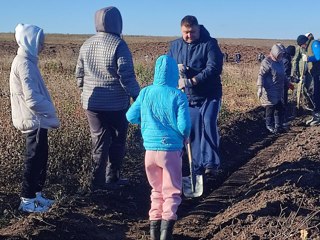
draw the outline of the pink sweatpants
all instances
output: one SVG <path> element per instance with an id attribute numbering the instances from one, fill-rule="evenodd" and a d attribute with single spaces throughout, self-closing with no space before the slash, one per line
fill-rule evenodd
<path id="1" fill-rule="evenodd" d="M 149 183 L 152 188 L 151 193 L 151 207 L 149 213 L 149 219 L 152 220 L 176 220 L 177 218 L 176 212 L 181 202 L 182 178 L 182 166 L 181 151 L 174 151 L 170 152 L 164 151 L 148 151 L 147 149 L 145 156 L 145 167 L 146 173 Z"/>

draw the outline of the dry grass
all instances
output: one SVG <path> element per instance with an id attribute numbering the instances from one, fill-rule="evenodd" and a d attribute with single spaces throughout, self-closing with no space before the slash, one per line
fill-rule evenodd
<path id="1" fill-rule="evenodd" d="M 259 65 L 255 64 L 242 65 L 230 64 L 225 64 L 224 66 L 222 78 L 223 86 L 223 107 L 229 112 L 245 112 L 260 105 L 256 97 L 256 81 L 258 74 L 259 69 Z"/>
<path id="2" fill-rule="evenodd" d="M 40 59 L 40 68 L 56 107 L 61 121 L 61 126 L 58 130 L 50 131 L 49 137 L 50 145 L 49 173 L 48 178 L 49 182 L 59 184 L 63 191 L 71 192 L 75 191 L 80 187 L 86 186 L 90 167 L 90 139 L 87 121 L 80 103 L 80 94 L 77 88 L 74 73 L 78 52 L 65 47 L 52 54 L 41 54 Z M 22 157 L 24 146 L 24 137 L 12 126 L 9 93 L 9 76 L 11 64 L 14 57 L 14 50 L 9 53 L 2 49 L 0 63 L 0 115 L 1 123 L 0 128 L 1 132 L 0 143 L 0 164 L 2 171 L 0 175 L 0 190 L 19 192 L 19 182 L 13 179 L 21 179 Z M 223 99 L 222 120 L 233 114 L 251 109 L 258 105 L 255 95 L 255 82 L 258 69 L 256 65 L 240 65 L 226 64 L 222 75 L 224 94 Z M 133 54 L 137 78 L 141 86 L 145 86 L 151 83 L 153 76 L 154 57 L 152 61 L 136 59 Z M 61 35 L 49 34 L 46 39 L 47 43 L 67 44 L 66 47 L 74 45 L 77 50 L 88 35 Z M 124 36 L 130 47 L 130 42 L 153 41 L 169 41 L 171 38 Z M 137 141 L 133 142 L 129 138 L 137 136 L 138 129 L 132 127 L 129 129 L 128 146 L 131 155 L 137 154 Z M 13 34 L 0 34 L 0 41 L 13 41 Z M 14 183 L 7 187 L 8 182 Z"/>

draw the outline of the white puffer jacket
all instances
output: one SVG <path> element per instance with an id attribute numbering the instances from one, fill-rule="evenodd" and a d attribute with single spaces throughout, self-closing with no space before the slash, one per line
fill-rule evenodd
<path id="1" fill-rule="evenodd" d="M 40 128 L 50 129 L 59 127 L 60 123 L 56 113 L 56 111 L 48 91 L 42 78 L 38 66 L 38 54 L 40 46 L 43 42 L 44 38 L 42 29 L 32 25 L 22 24 L 18 24 L 15 35 L 19 48 L 16 56 L 12 64 L 10 76 L 10 88 L 11 104 L 13 125 L 19 130 L 24 133 Z"/>

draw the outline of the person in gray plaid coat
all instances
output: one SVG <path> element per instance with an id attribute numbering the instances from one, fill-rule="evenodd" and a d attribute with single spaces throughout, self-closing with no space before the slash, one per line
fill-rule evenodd
<path id="1" fill-rule="evenodd" d="M 125 152 L 125 147 L 128 125 L 125 114 L 130 104 L 130 96 L 134 99 L 138 96 L 140 89 L 139 85 L 136 80 L 131 53 L 125 41 L 121 38 L 122 28 L 122 18 L 118 9 L 114 7 L 109 7 L 98 10 L 95 14 L 95 20 L 96 34 L 85 41 L 81 47 L 77 63 L 76 70 L 77 85 L 81 90 L 81 97 L 82 105 L 85 110 L 89 124 L 92 141 L 93 172 L 92 176 L 91 185 L 92 190 L 111 188 L 116 188 L 127 183 L 120 177 L 120 172 Z"/>

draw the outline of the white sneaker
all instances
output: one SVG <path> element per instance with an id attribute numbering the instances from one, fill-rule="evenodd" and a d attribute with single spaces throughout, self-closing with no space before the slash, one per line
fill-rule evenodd
<path id="1" fill-rule="evenodd" d="M 41 192 L 37 192 L 36 195 L 36 201 L 40 204 L 38 205 L 50 207 L 54 204 L 55 201 L 50 199 L 48 199 L 44 197 L 43 197 Z"/>
<path id="2" fill-rule="evenodd" d="M 316 118 L 315 117 L 313 121 L 308 124 L 311 126 L 316 126 L 320 125 L 320 119 Z"/>
<path id="3" fill-rule="evenodd" d="M 47 206 L 43 206 L 39 205 L 36 199 L 37 198 L 21 198 L 21 202 L 19 207 L 18 209 L 25 212 L 34 213 L 42 213 L 48 211 L 49 208 Z"/>
<path id="4" fill-rule="evenodd" d="M 281 125 L 284 127 L 289 127 L 290 126 L 290 122 L 285 122 Z"/>
<path id="5" fill-rule="evenodd" d="M 306 125 L 311 125 L 309 124 L 315 120 L 315 119 L 313 116 L 312 118 L 306 121 Z"/>
<path id="6" fill-rule="evenodd" d="M 276 133 L 276 129 L 274 127 L 268 126 L 266 127 L 269 132 L 272 133 Z"/>

